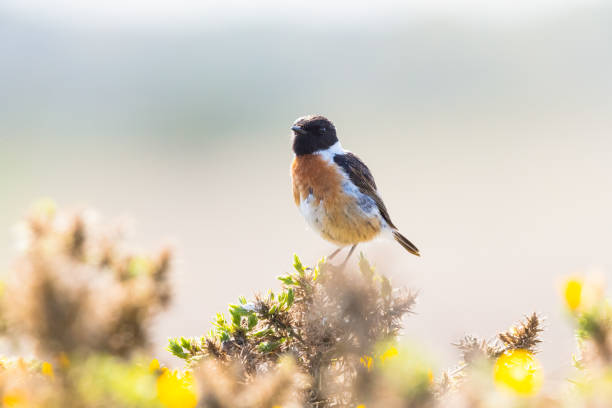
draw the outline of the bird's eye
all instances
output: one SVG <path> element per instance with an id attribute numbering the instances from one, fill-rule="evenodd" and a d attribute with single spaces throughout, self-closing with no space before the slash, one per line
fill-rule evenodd
<path id="1" fill-rule="evenodd" d="M 327 132 L 326 131 L 326 129 L 327 128 L 324 127 L 320 128 L 320 132 L 323 133 Z"/>

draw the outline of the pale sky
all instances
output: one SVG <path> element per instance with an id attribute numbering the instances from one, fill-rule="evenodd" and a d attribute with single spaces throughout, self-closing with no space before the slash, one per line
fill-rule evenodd
<path id="1" fill-rule="evenodd" d="M 253 1 L 249 0 L 129 0 L 4 0 L 0 5 L 0 11 L 20 17 L 50 19 L 73 24 L 128 25 L 151 24 L 156 25 L 200 23 L 204 21 L 215 23 L 230 21 L 264 20 L 268 18 L 292 21 L 301 24 L 328 20 L 344 22 L 356 19 L 374 20 L 379 18 L 439 16 L 457 18 L 491 19 L 495 21 L 514 21 L 568 12 L 575 8 L 602 2 L 595 0 L 414 0 L 409 1 L 379 0 L 374 6 L 372 1 L 359 0 L 341 1 L 312 0 L 304 1 L 268 0 Z"/>

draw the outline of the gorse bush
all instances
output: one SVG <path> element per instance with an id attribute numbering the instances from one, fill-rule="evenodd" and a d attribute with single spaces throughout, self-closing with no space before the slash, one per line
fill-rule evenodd
<path id="1" fill-rule="evenodd" d="M 160 406 L 156 393 L 156 377 L 149 369 L 144 355 L 149 351 L 151 320 L 168 305 L 171 295 L 168 273 L 171 259 L 170 251 L 164 250 L 152 255 L 134 254 L 126 249 L 120 227 L 109 228 L 96 223 L 91 213 L 86 212 L 70 215 L 57 212 L 52 201 L 44 200 L 35 205 L 19 228 L 21 254 L 14 263 L 3 287 L 0 311 L 4 333 L 16 346 L 28 349 L 32 347 L 38 360 L 6 359 L 0 364 L 0 394 L 4 406 L 11 407 L 35 406 L 40 407 L 151 407 Z"/>
<path id="2" fill-rule="evenodd" d="M 409 312 L 415 301 L 415 296 L 409 292 L 393 291 L 389 279 L 376 274 L 364 257 L 360 258 L 360 272 L 352 273 L 321 262 L 314 268 L 305 268 L 296 255 L 294 265 L 294 272 L 280 278 L 283 288 L 279 294 L 271 292 L 264 296 L 256 296 L 252 303 L 241 297 L 238 304 L 230 305 L 228 318 L 218 313 L 212 332 L 200 339 L 171 339 L 169 349 L 172 353 L 192 364 L 206 358 L 237 366 L 243 381 L 270 369 L 284 356 L 294 359 L 298 371 L 304 374 L 308 380 L 302 391 L 301 399 L 313 406 L 346 406 L 356 403 L 355 384 L 364 382 L 368 372 L 360 360 L 363 356 L 371 353 L 377 344 L 394 339 L 400 328 L 401 319 Z"/>
<path id="3" fill-rule="evenodd" d="M 51 203 L 48 208 L 44 207 L 31 212 L 22 227 L 25 243 L 23 255 L 15 263 L 13 276 L 6 284 L 5 299 L 6 321 L 12 333 L 24 335 L 34 342 L 39 354 L 51 358 L 61 353 L 105 353 L 125 357 L 146 347 L 149 341 L 149 328 L 152 317 L 167 306 L 170 298 L 170 288 L 167 276 L 171 254 L 166 250 L 151 256 L 136 255 L 126 252 L 121 246 L 121 238 L 117 231 L 95 231 L 95 225 L 86 222 L 86 214 L 70 216 L 56 215 Z"/>
<path id="4" fill-rule="evenodd" d="M 218 314 L 208 335 L 198 339 L 176 338 L 170 340 L 168 349 L 194 370 L 204 407 L 260 407 L 283 406 L 310 407 L 431 407 L 442 406 L 456 397 L 473 370 L 492 370 L 497 361 L 504 359 L 521 367 L 533 360 L 541 330 L 539 317 L 533 314 L 507 332 L 500 333 L 495 341 L 486 341 L 468 336 L 456 344 L 464 359 L 457 368 L 434 379 L 431 363 L 414 347 L 408 347 L 397 342 L 402 320 L 411 310 L 417 297 L 409 291 L 393 288 L 389 280 L 376 272 L 364 257 L 360 257 L 358 270 L 338 268 L 321 261 L 315 268 L 304 267 L 296 255 L 294 259 L 294 272 L 281 276 L 282 290 L 279 294 L 258 295 L 250 302 L 243 298 L 229 306 L 228 315 Z M 538 385 L 533 375 L 514 387 L 518 393 L 531 393 Z M 500 383 L 511 382 L 513 370 L 496 367 Z M 239 384 L 240 392 L 231 387 Z"/>
<path id="5" fill-rule="evenodd" d="M 3 407 L 96 407 L 237 408 L 412 407 L 417 408 L 612 407 L 612 307 L 602 283 L 582 277 L 568 279 L 563 290 L 569 322 L 575 325 L 579 350 L 573 360 L 576 370 L 568 381 L 543 387 L 546 379 L 537 358 L 542 328 L 541 317 L 533 313 L 489 341 L 468 335 L 456 342 L 460 362 L 448 370 L 438 371 L 419 347 L 399 340 L 403 324 L 417 302 L 414 292 L 394 287 L 386 277 L 375 270 L 363 256 L 341 269 L 322 260 L 314 267 L 305 267 L 295 255 L 293 271 L 280 277 L 280 290 L 239 299 L 212 320 L 210 332 L 200 338 L 172 338 L 167 349 L 186 364 L 183 369 L 170 371 L 151 356 L 149 329 L 154 318 L 168 306 L 172 294 L 169 276 L 172 256 L 167 249 L 147 256 L 129 250 L 120 228 L 101 225 L 86 212 L 69 215 L 58 213 L 50 200 L 36 204 L 21 226 L 21 252 L 0 290 L 0 334 L 20 353 L 35 354 L 36 358 L 0 358 L 0 400 Z"/>

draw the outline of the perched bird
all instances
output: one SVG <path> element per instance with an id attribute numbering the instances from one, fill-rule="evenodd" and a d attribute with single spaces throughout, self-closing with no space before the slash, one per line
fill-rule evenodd
<path id="1" fill-rule="evenodd" d="M 343 149 L 337 137 L 335 128 L 331 121 L 322 116 L 307 116 L 296 119 L 291 128 L 293 132 L 293 149 L 295 156 L 291 168 L 294 200 L 310 226 L 327 240 L 339 246 L 328 258 L 333 258 L 344 246 L 352 246 L 344 262 L 348 260 L 358 243 L 369 241 L 381 235 L 392 237 L 410 253 L 420 256 L 418 249 L 405 237 L 395 227 L 379 194 L 373 177 L 367 166 L 354 154 Z"/>

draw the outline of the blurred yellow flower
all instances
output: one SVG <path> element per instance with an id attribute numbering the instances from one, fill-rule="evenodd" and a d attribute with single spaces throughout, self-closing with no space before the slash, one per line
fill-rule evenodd
<path id="1" fill-rule="evenodd" d="M 366 408 L 366 406 L 362 404 L 361 404 L 356 407 L 357 408 Z"/>
<path id="2" fill-rule="evenodd" d="M 565 301 L 567 306 L 570 310 L 575 311 L 580 307 L 582 295 L 583 284 L 582 280 L 573 278 L 566 281 L 564 287 L 564 295 Z"/>
<path id="3" fill-rule="evenodd" d="M 149 258 L 142 256 L 135 256 L 130 259 L 128 266 L 128 272 L 129 276 L 133 277 L 140 276 L 148 274 L 153 270 L 154 264 Z"/>
<path id="4" fill-rule="evenodd" d="M 373 360 L 373 358 L 369 356 L 365 355 L 364 356 L 360 358 L 360 363 L 369 371 L 370 371 L 372 366 Z"/>
<path id="5" fill-rule="evenodd" d="M 197 399 L 192 375 L 188 372 L 181 376 L 177 371 L 165 370 L 157 381 L 157 393 L 160 401 L 166 408 L 194 408 L 197 403 Z"/>
<path id="6" fill-rule="evenodd" d="M 160 369 L 160 364 L 158 359 L 154 359 L 150 362 L 149 367 L 149 371 L 152 373 Z"/>
<path id="7" fill-rule="evenodd" d="M 385 361 L 398 355 L 398 351 L 395 347 L 391 346 L 380 356 L 381 361 L 384 363 L 385 363 Z"/>
<path id="8" fill-rule="evenodd" d="M 53 367 L 50 363 L 46 362 L 43 362 L 41 368 L 41 373 L 46 376 L 52 379 L 54 378 L 54 371 Z"/>
<path id="9" fill-rule="evenodd" d="M 520 350 L 508 350 L 500 356 L 497 360 L 494 367 L 494 379 L 497 386 L 504 389 L 510 390 L 519 395 L 527 396 L 536 394 L 539 390 L 542 384 L 542 375 L 540 366 L 533 354 L 525 350 Z"/>
<path id="10" fill-rule="evenodd" d="M 2 407 L 11 408 L 27 407 L 27 397 L 24 391 L 20 389 L 8 389 L 4 394 L 2 401 Z"/>

